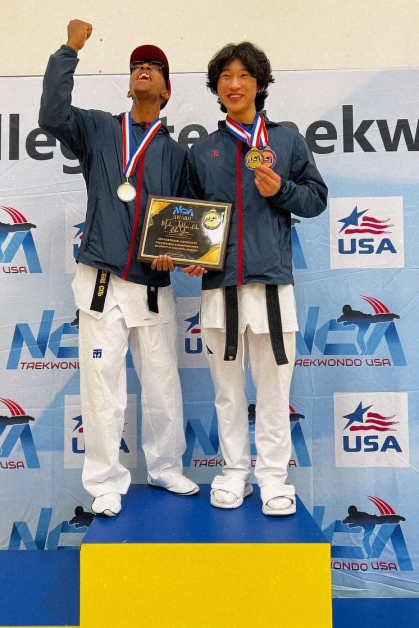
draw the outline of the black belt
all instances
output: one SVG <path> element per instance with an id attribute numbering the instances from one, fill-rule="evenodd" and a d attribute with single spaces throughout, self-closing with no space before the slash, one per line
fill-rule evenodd
<path id="1" fill-rule="evenodd" d="M 99 312 L 103 312 L 105 302 L 109 283 L 110 273 L 107 271 L 99 269 L 97 275 L 92 301 L 90 308 L 91 310 Z"/>
<path id="2" fill-rule="evenodd" d="M 237 286 L 229 286 L 224 288 L 225 294 L 226 326 L 226 339 L 224 359 L 226 361 L 235 360 L 237 355 L 238 341 L 238 307 Z"/>
<path id="3" fill-rule="evenodd" d="M 110 273 L 107 271 L 99 269 L 97 275 L 92 301 L 90 309 L 101 313 L 103 312 L 109 283 Z M 155 313 L 159 313 L 158 304 L 158 286 L 147 286 L 147 297 L 149 310 Z"/>
<path id="4" fill-rule="evenodd" d="M 147 296 L 149 311 L 156 313 L 159 313 L 158 304 L 158 287 L 156 286 L 147 286 Z"/>
<path id="5" fill-rule="evenodd" d="M 286 354 L 283 340 L 282 323 L 277 285 L 270 285 L 266 284 L 266 299 L 268 319 L 268 323 L 271 341 L 273 352 L 277 365 L 283 365 L 288 364 L 288 360 Z"/>
<path id="6" fill-rule="evenodd" d="M 288 364 L 283 339 L 282 324 L 277 285 L 266 285 L 266 299 L 269 330 L 274 357 L 277 365 L 283 365 Z M 236 360 L 238 344 L 238 309 L 237 286 L 227 286 L 225 289 L 226 329 L 226 341 L 224 359 L 225 361 Z"/>

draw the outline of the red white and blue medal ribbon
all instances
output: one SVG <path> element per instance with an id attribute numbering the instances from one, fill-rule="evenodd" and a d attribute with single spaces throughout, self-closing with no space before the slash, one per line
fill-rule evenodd
<path id="1" fill-rule="evenodd" d="M 119 198 L 125 202 L 133 201 L 136 195 L 136 190 L 129 182 L 129 178 L 135 170 L 138 160 L 162 125 L 160 118 L 156 118 L 150 125 L 142 137 L 140 141 L 134 150 L 132 144 L 132 121 L 131 112 L 127 112 L 124 116 L 122 126 L 123 154 L 123 171 L 126 178 L 126 182 L 119 186 L 117 192 Z"/>
<path id="2" fill-rule="evenodd" d="M 276 155 L 268 145 L 268 135 L 263 115 L 256 113 L 251 132 L 239 123 L 233 120 L 228 115 L 226 118 L 226 126 L 229 132 L 249 145 L 250 149 L 246 154 L 245 159 L 246 166 L 251 169 L 255 169 L 262 164 L 272 167 L 276 161 Z"/>
<path id="3" fill-rule="evenodd" d="M 226 124 L 228 131 L 243 141 L 245 141 L 250 147 L 263 148 L 268 144 L 268 136 L 265 124 L 264 117 L 259 113 L 257 113 L 253 123 L 252 130 L 250 131 L 245 127 L 239 123 L 233 120 L 228 115 L 226 118 Z"/>

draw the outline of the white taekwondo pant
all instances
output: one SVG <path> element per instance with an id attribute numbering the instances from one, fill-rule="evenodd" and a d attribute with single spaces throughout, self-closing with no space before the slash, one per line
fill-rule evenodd
<path id="1" fill-rule="evenodd" d="M 117 305 L 98 320 L 80 309 L 79 347 L 80 351 L 80 382 L 83 423 L 85 439 L 85 459 L 82 477 L 84 488 L 94 497 L 111 492 L 125 494 L 130 484 L 130 472 L 119 462 L 119 452 L 124 423 L 124 413 L 127 402 L 126 377 L 126 356 L 129 343 L 136 371 L 142 386 L 141 404 L 142 408 L 142 444 L 149 473 L 153 480 L 170 480 L 171 476 L 182 474 L 182 456 L 186 447 L 184 432 L 182 400 L 177 361 L 177 326 L 175 317 L 166 323 L 128 328 L 120 309 Z M 93 358 L 93 350 L 102 349 L 101 358 Z"/>
<path id="2" fill-rule="evenodd" d="M 251 460 L 246 389 L 246 373 L 249 356 L 253 381 L 257 392 L 255 438 L 257 453 L 255 473 L 259 486 L 284 484 L 287 477 L 287 469 L 291 453 L 291 438 L 289 412 L 289 392 L 295 358 L 295 332 L 283 332 L 285 350 L 289 364 L 278 366 L 275 361 L 269 334 L 255 334 L 248 325 L 243 334 L 239 333 L 237 358 L 233 361 L 224 361 L 225 342 L 226 336 L 222 330 L 214 328 L 202 328 L 203 341 L 207 348 L 208 359 L 216 394 L 215 404 L 217 413 L 221 449 L 225 463 L 223 470 L 223 476 L 237 477 L 247 481 L 251 473 Z"/>

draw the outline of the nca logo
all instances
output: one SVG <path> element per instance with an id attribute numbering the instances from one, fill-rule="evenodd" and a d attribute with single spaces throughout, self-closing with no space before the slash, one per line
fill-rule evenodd
<path id="1" fill-rule="evenodd" d="M 85 203 L 71 203 L 66 206 L 65 211 L 65 224 L 66 238 L 65 265 L 67 273 L 75 273 L 77 267 L 76 260 L 82 240 L 85 227 L 86 205 Z"/>
<path id="2" fill-rule="evenodd" d="M 291 427 L 291 436 L 293 451 L 290 466 L 311 467 L 312 465 L 309 452 L 307 446 L 300 421 L 305 419 L 305 415 L 298 412 L 290 404 L 289 409 L 289 416 Z M 251 453 L 256 456 L 257 452 L 255 438 L 256 416 L 256 405 L 251 403 L 248 407 L 249 428 L 251 447 Z"/>
<path id="3" fill-rule="evenodd" d="M 341 571 L 364 571 L 391 570 L 412 571 L 413 567 L 409 555 L 400 523 L 405 521 L 405 517 L 398 515 L 389 504 L 379 497 L 371 496 L 367 498 L 378 508 L 379 514 L 371 514 L 360 510 L 354 505 L 349 506 L 347 516 L 342 520 L 336 520 L 323 529 L 324 507 L 314 507 L 313 516 L 316 522 L 322 529 L 328 541 L 332 546 L 332 568 Z M 394 556 L 397 563 L 383 560 L 390 555 Z"/>
<path id="4" fill-rule="evenodd" d="M 191 419 L 187 421 L 185 432 L 187 447 L 183 459 L 183 465 L 186 467 L 214 467 L 218 466 L 222 467 L 225 462 L 221 459 L 215 459 L 220 455 L 217 416 L 214 408 L 211 422 L 208 430 L 205 426 L 203 421 L 199 419 Z M 291 405 L 290 408 L 291 436 L 294 456 L 289 463 L 289 467 L 311 467 L 312 465 L 309 453 L 300 423 L 300 420 L 305 419 L 304 415 L 296 412 Z M 251 448 L 251 455 L 255 457 L 252 461 L 252 467 L 255 463 L 257 454 L 255 439 L 256 413 L 256 407 L 254 403 L 248 405 L 248 412 L 249 432 Z M 198 444 L 206 458 L 194 457 L 195 449 Z"/>
<path id="5" fill-rule="evenodd" d="M 408 397 L 407 392 L 397 393 L 335 393 L 334 398 L 335 449 L 336 467 L 409 467 Z"/>
<path id="6" fill-rule="evenodd" d="M 37 226 L 29 222 L 17 209 L 11 207 L 1 206 L 0 209 L 7 214 L 9 218 L 13 221 L 12 224 L 7 223 L 0 220 L 0 263 L 5 273 L 42 273 L 41 267 L 31 230 Z M 10 266 L 17 255 L 18 265 Z M 27 263 L 22 265 L 23 259 Z"/>
<path id="7" fill-rule="evenodd" d="M 180 368 L 208 368 L 208 363 L 205 354 L 201 336 L 200 315 L 200 298 L 196 297 L 186 298 L 178 298 L 177 303 L 177 321 L 179 334 L 179 338 L 184 340 L 179 341 L 179 364 Z"/>
<path id="8" fill-rule="evenodd" d="M 367 267 L 398 268 L 404 266 L 403 212 L 403 197 L 371 197 L 369 198 L 335 198 L 330 200 L 330 234 L 331 268 L 335 269 L 342 268 Z"/>
<path id="9" fill-rule="evenodd" d="M 40 468 L 39 460 L 35 446 L 30 425 L 35 419 L 27 414 L 20 405 L 10 399 L 4 398 L 0 398 L 0 402 L 7 408 L 8 414 L 0 414 L 0 468 L 5 469 L 32 468 Z"/>
<path id="10" fill-rule="evenodd" d="M 182 214 L 180 215 L 185 215 L 194 216 L 194 213 L 192 207 L 186 208 L 182 206 L 177 206 L 173 211 L 173 215 Z"/>
<path id="11" fill-rule="evenodd" d="M 301 244 L 297 230 L 295 225 L 302 222 L 299 219 L 293 218 L 291 220 L 291 230 L 292 252 L 292 258 L 293 264 L 295 269 L 307 269 L 307 265 L 306 261 Z"/>
<path id="12" fill-rule="evenodd" d="M 80 537 L 76 541 L 77 545 L 73 544 L 65 545 L 61 543 L 63 535 L 85 534 L 94 517 L 93 513 L 85 512 L 82 506 L 76 506 L 72 519 L 62 521 L 52 529 L 50 529 L 53 512 L 53 508 L 42 508 L 39 516 L 37 528 L 34 535 L 31 531 L 26 521 L 15 521 L 12 526 L 12 530 L 8 549 L 13 550 L 19 550 L 22 546 L 29 550 L 75 550 L 79 549 Z M 64 536 L 65 539 L 69 542 L 69 537 Z"/>
<path id="13" fill-rule="evenodd" d="M 32 329 L 28 323 L 20 323 L 16 324 L 6 369 L 38 369 L 42 370 L 63 369 L 78 369 L 78 346 L 74 336 L 78 336 L 78 330 L 79 324 L 78 313 L 71 323 L 63 323 L 53 329 L 55 310 L 44 310 L 38 330 Z M 22 351 L 29 354 L 35 361 L 21 362 Z M 48 350 L 58 361 L 45 360 Z M 70 342 L 64 340 L 66 336 L 72 336 Z"/>
<path id="14" fill-rule="evenodd" d="M 64 468 L 82 468 L 84 459 L 85 450 L 83 420 L 81 410 L 81 402 L 79 396 L 71 395 L 65 395 L 64 434 Z M 127 398 L 127 407 L 125 413 L 125 419 L 122 438 L 120 444 L 120 461 L 127 468 L 136 468 L 137 464 L 137 396 L 131 393 Z"/>
<path id="15" fill-rule="evenodd" d="M 301 356 L 312 355 L 315 348 L 324 356 L 373 356 L 386 345 L 395 366 L 406 366 L 406 360 L 394 320 L 401 318 L 398 314 L 392 313 L 384 303 L 371 296 L 361 297 L 373 308 L 373 314 L 354 309 L 351 305 L 345 304 L 342 308 L 342 313 L 338 318 L 331 319 L 319 327 L 320 307 L 309 307 L 304 332 L 296 332 L 297 350 Z M 360 366 L 364 364 L 370 366 L 391 365 L 390 359 L 368 359 L 362 360 L 357 357 L 353 359 L 318 359 L 296 360 L 296 366 Z M 339 334 L 344 334 L 345 342 L 330 342 L 332 333 L 334 341 Z M 348 331 L 352 332 L 352 342 L 348 342 L 348 335 Z"/>

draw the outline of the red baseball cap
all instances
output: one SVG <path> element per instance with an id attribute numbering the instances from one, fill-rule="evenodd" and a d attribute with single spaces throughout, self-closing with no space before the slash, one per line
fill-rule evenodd
<path id="1" fill-rule="evenodd" d="M 165 54 L 161 49 L 156 46 L 152 45 L 143 45 L 138 47 L 131 53 L 130 60 L 130 65 L 138 61 L 144 60 L 145 61 L 153 61 L 153 60 L 161 62 L 164 65 L 163 74 L 169 94 L 171 94 L 171 85 L 169 75 L 169 65 L 168 60 Z"/>

